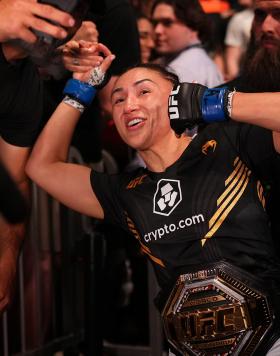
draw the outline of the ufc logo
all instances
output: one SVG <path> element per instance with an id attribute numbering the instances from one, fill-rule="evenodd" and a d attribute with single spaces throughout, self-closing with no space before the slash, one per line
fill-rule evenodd
<path id="1" fill-rule="evenodd" d="M 174 119 L 178 119 L 179 117 L 178 102 L 175 98 L 175 97 L 178 93 L 180 89 L 180 85 L 178 85 L 177 88 L 172 91 L 169 97 L 169 105 L 168 109 L 169 113 L 169 117 L 171 120 Z"/>
<path id="2" fill-rule="evenodd" d="M 222 307 L 215 310 L 211 310 L 197 313 L 189 313 L 189 314 L 186 320 L 186 331 L 188 336 L 192 338 L 197 338 L 213 336 L 229 332 L 234 332 L 239 331 L 240 327 L 240 322 L 238 325 L 238 317 L 241 318 L 238 314 L 239 309 L 236 311 L 235 307 L 231 307 L 227 308 Z"/>

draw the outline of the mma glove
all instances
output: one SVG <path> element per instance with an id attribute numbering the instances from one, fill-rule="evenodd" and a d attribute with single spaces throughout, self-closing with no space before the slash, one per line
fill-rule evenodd
<path id="1" fill-rule="evenodd" d="M 168 105 L 168 110 L 171 127 L 178 135 L 182 134 L 186 129 L 191 129 L 195 126 L 207 123 L 228 121 L 229 117 L 229 111 L 230 107 L 229 102 L 230 91 L 226 88 L 216 88 L 210 89 L 203 85 L 192 83 L 182 83 L 175 87 L 174 87 L 170 95 Z"/>

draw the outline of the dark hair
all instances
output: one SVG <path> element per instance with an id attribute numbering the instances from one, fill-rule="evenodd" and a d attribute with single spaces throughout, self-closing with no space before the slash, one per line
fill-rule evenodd
<path id="1" fill-rule="evenodd" d="M 139 11 L 138 9 L 134 9 L 134 12 L 136 20 L 143 19 L 148 19 L 146 20 L 151 21 L 149 17 L 143 12 Z"/>
<path id="2" fill-rule="evenodd" d="M 140 63 L 129 67 L 120 74 L 120 75 L 124 74 L 129 71 L 133 69 L 140 68 L 151 70 L 158 73 L 160 76 L 173 84 L 173 86 L 178 85 L 180 84 L 179 78 L 171 69 L 169 70 L 164 66 L 160 64 L 152 63 Z"/>
<path id="3" fill-rule="evenodd" d="M 209 32 L 211 28 L 210 20 L 207 15 L 202 8 L 200 4 L 199 0 L 155 0 L 152 7 L 152 15 L 156 7 L 160 4 L 166 4 L 172 7 L 174 11 L 176 18 L 187 26 L 193 30 L 198 32 L 198 36 L 202 42 L 206 42 L 209 38 Z"/>

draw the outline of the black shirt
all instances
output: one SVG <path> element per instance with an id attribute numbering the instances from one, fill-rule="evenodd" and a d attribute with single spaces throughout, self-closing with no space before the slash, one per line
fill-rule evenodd
<path id="1" fill-rule="evenodd" d="M 15 146 L 28 147 L 33 144 L 38 134 L 42 112 L 42 88 L 40 79 L 36 67 L 27 59 L 20 60 L 13 63 L 7 62 L 3 54 L 1 44 L 0 46 L 0 76 L 1 80 L 0 89 L 0 134 L 5 141 Z"/>
<path id="2" fill-rule="evenodd" d="M 271 238 L 268 219 L 265 209 L 265 198 L 259 176 L 270 176 L 272 163 L 277 155 L 273 147 L 272 132 L 258 127 L 232 123 L 209 125 L 194 138 L 181 157 L 163 173 L 155 173 L 142 168 L 130 174 L 109 175 L 92 172 L 91 177 L 92 186 L 105 212 L 105 219 L 120 226 L 131 233 L 139 242 L 143 252 L 147 254 L 154 266 L 160 286 L 165 288 L 178 272 L 182 273 L 187 267 L 215 262 L 223 259 L 266 280 L 279 280 L 279 263 L 275 256 Z"/>

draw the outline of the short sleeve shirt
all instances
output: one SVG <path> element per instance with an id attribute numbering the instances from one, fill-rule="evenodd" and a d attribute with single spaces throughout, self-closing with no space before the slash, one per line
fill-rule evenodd
<path id="1" fill-rule="evenodd" d="M 215 262 L 224 259 L 252 273 L 257 273 L 264 278 L 279 278 L 279 265 L 274 255 L 265 206 L 265 198 L 259 177 L 270 175 L 271 166 L 278 157 L 274 149 L 271 131 L 254 126 L 232 123 L 209 125 L 193 139 L 180 158 L 163 172 L 159 173 L 151 172 L 143 167 L 130 174 L 108 175 L 91 172 L 91 184 L 105 212 L 105 219 L 122 227 L 139 241 L 142 251 L 149 257 L 155 268 L 160 285 L 164 287 L 178 270 L 182 273 L 186 267 Z"/>
<path id="2" fill-rule="evenodd" d="M 227 29 L 225 39 L 225 44 L 229 46 L 237 47 L 241 47 L 245 51 L 247 47 L 250 37 L 251 29 L 254 16 L 254 13 L 252 9 L 246 9 L 234 15 L 230 20 Z"/>

